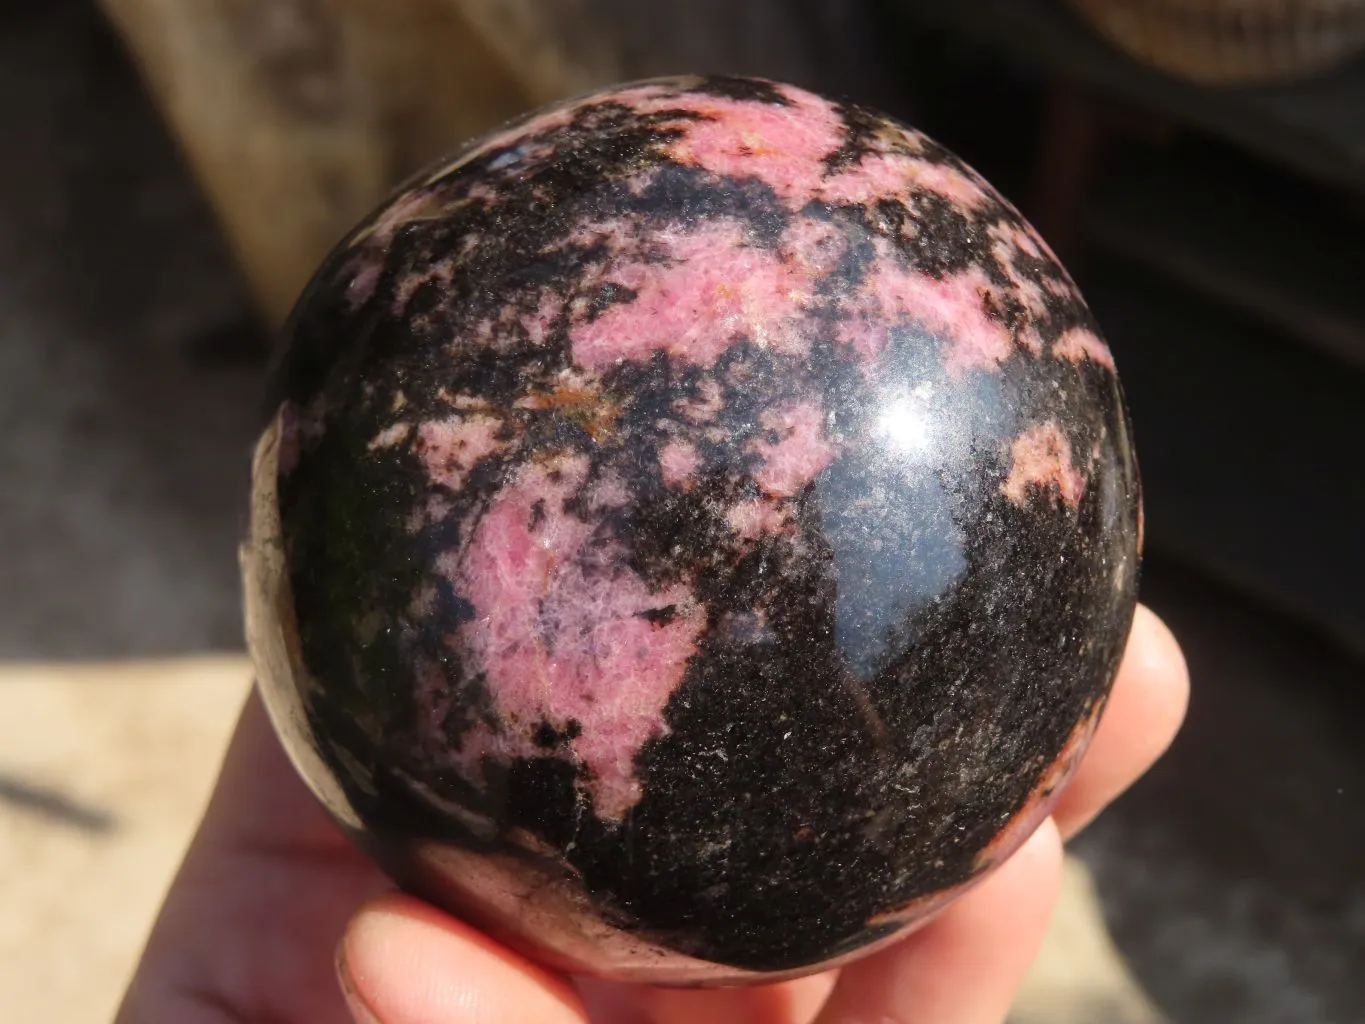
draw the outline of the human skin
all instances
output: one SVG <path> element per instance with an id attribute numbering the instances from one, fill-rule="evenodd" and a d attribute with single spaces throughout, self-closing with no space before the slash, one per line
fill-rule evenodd
<path id="1" fill-rule="evenodd" d="M 372 864 L 350 845 L 294 774 L 256 698 L 245 707 L 208 811 L 171 888 L 115 1024 L 305 1024 L 337 1024 L 349 1020 L 402 1024 L 496 1024 L 536 1020 L 542 1024 L 670 1024 L 701 1019 L 734 1024 L 984 1024 L 1002 1021 L 1046 930 L 1058 889 L 1062 845 L 1143 774 L 1168 746 L 1184 717 L 1189 681 L 1178 643 L 1154 614 L 1140 606 L 1112 695 L 1088 752 L 1049 818 L 997 872 L 908 939 L 843 969 L 773 986 L 697 991 L 585 982 L 546 971 L 431 906 L 397 893 Z"/>

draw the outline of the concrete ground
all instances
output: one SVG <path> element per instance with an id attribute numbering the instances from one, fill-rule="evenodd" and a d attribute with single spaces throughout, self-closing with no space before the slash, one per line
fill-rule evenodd
<path id="1" fill-rule="evenodd" d="M 0 833 L 0 1020 L 20 1024 L 108 1019 L 203 800 L 249 676 L 241 652 L 235 560 L 259 368 L 227 358 L 246 309 L 207 215 L 114 45 L 84 3 L 59 0 L 0 11 L 0 268 Z M 1145 597 L 1170 620 L 1187 647 L 1197 687 L 1188 727 L 1168 760 L 1076 844 L 1053 933 L 1015 1014 L 1017 1024 L 1355 1024 L 1365 1018 L 1365 875 L 1358 869 L 1365 844 L 1362 668 L 1305 629 L 1158 555 L 1148 570 Z"/>

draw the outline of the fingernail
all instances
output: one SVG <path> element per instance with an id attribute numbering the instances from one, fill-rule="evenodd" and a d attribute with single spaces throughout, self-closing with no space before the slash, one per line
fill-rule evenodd
<path id="1" fill-rule="evenodd" d="M 335 959 L 335 966 L 340 988 L 349 1011 L 356 1024 L 383 1024 L 380 1020 L 364 1002 L 358 992 L 351 976 L 345 953 L 344 941 L 338 947 Z"/>

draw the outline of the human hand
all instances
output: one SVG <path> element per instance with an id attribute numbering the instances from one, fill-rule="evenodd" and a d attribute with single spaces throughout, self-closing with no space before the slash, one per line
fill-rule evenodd
<path id="1" fill-rule="evenodd" d="M 353 1019 L 364 1024 L 669 1024 L 702 1020 L 723 1024 L 999 1024 L 1046 931 L 1058 890 L 1062 840 L 1076 832 L 1146 771 L 1170 744 L 1184 715 L 1189 685 L 1184 661 L 1173 637 L 1149 610 L 1139 608 L 1114 691 L 1088 753 L 1050 818 L 1008 862 L 928 924 L 900 942 L 839 970 L 780 984 L 737 989 L 680 990 L 573 980 L 542 969 L 457 920 L 393 888 L 333 825 L 291 768 L 254 693 L 243 711 L 210 806 L 168 895 L 115 1024 L 338 1024 Z"/>

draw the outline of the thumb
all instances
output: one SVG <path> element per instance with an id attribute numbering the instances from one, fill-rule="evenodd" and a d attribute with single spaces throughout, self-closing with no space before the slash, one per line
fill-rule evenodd
<path id="1" fill-rule="evenodd" d="M 356 1024 L 504 1024 L 529 1020 L 542 1024 L 589 1024 L 586 1012 L 570 981 L 536 966 L 458 920 L 408 895 L 387 895 L 363 907 L 349 923 L 337 952 L 338 975 Z"/>

